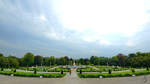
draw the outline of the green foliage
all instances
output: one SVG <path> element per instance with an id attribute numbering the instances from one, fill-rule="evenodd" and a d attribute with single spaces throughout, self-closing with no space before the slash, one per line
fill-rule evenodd
<path id="1" fill-rule="evenodd" d="M 134 73 L 133 73 L 131 72 L 126 72 L 114 73 L 108 74 L 110 73 L 87 73 L 79 74 L 77 75 L 81 78 L 99 78 L 99 76 L 102 76 L 104 78 L 117 77 L 123 77 L 132 76 L 134 74 L 137 76 L 140 75 L 145 75 L 150 74 L 150 71 L 138 71 Z"/>
<path id="2" fill-rule="evenodd" d="M 116 67 L 108 66 L 98 66 L 96 67 L 100 70 L 98 71 L 104 72 L 108 72 L 110 68 L 111 70 L 112 71 L 119 71 L 128 70 L 129 68 L 122 67 L 118 67 L 114 66 Z"/>
<path id="3" fill-rule="evenodd" d="M 149 67 L 146 67 L 146 70 L 149 71 Z"/>
<path id="4" fill-rule="evenodd" d="M 7 68 L 17 68 L 21 66 L 21 67 L 34 66 L 38 65 L 39 66 L 51 66 L 49 67 L 56 65 L 71 65 L 75 62 L 78 65 L 92 65 L 109 66 L 115 66 L 130 67 L 134 68 L 143 67 L 150 67 L 150 55 L 149 51 L 148 53 L 136 52 L 138 53 L 131 53 L 127 56 L 126 56 L 122 54 L 118 54 L 117 56 L 109 57 L 105 57 L 91 56 L 90 59 L 86 58 L 74 59 L 70 58 L 67 56 L 56 58 L 54 56 L 46 57 L 39 56 L 35 56 L 31 53 L 26 53 L 23 58 L 18 58 L 14 56 L 10 56 L 6 57 L 1 53 L 0 54 L 0 67 Z M 87 70 L 83 70 L 83 72 L 85 71 L 100 72 L 100 71 L 104 72 L 108 72 L 109 69 L 107 68 L 99 68 L 99 70 L 93 70 L 95 69 Z M 126 68 L 121 68 L 115 67 L 117 68 L 112 67 L 111 70 L 113 71 L 117 71 L 126 70 Z M 43 70 L 46 71 L 48 70 Z M 50 69 L 49 71 L 51 71 Z"/>
<path id="5" fill-rule="evenodd" d="M 59 68 L 61 67 L 53 69 L 48 70 L 48 72 L 61 72 L 61 71 L 65 72 L 69 72 L 70 69 L 68 68 Z"/>
<path id="6" fill-rule="evenodd" d="M 0 74 L 9 75 L 14 74 L 14 76 L 18 76 L 27 77 L 38 77 L 43 76 L 45 78 L 58 78 L 63 77 L 67 74 L 54 73 L 39 73 L 35 74 L 30 72 L 18 72 L 14 73 L 11 71 L 0 71 Z"/>
<path id="7" fill-rule="evenodd" d="M 131 70 L 132 73 L 135 73 L 135 69 L 133 67 Z"/>
<path id="8" fill-rule="evenodd" d="M 82 69 L 80 69 L 80 74 L 82 74 Z"/>
<path id="9" fill-rule="evenodd" d="M 34 74 L 38 73 L 37 72 L 36 68 L 34 68 Z"/>
<path id="10" fill-rule="evenodd" d="M 43 57 L 39 55 L 38 55 L 34 57 L 34 64 L 40 66 L 42 65 L 43 61 Z"/>
<path id="11" fill-rule="evenodd" d="M 78 68 L 77 71 L 78 72 L 80 72 L 81 69 L 83 73 L 84 72 L 98 72 L 100 71 L 92 68 L 92 67 L 89 67 L 85 68 L 80 68 L 82 69 Z"/>
<path id="12" fill-rule="evenodd" d="M 63 74 L 63 70 L 62 69 L 61 74 Z"/>
<path id="13" fill-rule="evenodd" d="M 1 71 L 4 71 L 4 68 L 1 68 Z"/>
<path id="14" fill-rule="evenodd" d="M 26 66 L 30 66 L 33 65 L 34 61 L 34 55 L 31 53 L 26 53 L 24 56 L 23 61 Z"/>
<path id="15" fill-rule="evenodd" d="M 112 72 L 111 68 L 110 70 L 109 68 L 108 73 L 111 74 Z"/>
<path id="16" fill-rule="evenodd" d="M 2 53 L 0 53 L 0 57 L 4 57 Z"/>
<path id="17" fill-rule="evenodd" d="M 16 71 L 16 69 L 14 69 L 14 74 Z"/>
<path id="18" fill-rule="evenodd" d="M 12 68 L 13 67 L 17 68 L 15 67 L 19 67 L 19 63 L 17 59 L 15 58 L 8 58 L 9 62 L 9 66 Z"/>

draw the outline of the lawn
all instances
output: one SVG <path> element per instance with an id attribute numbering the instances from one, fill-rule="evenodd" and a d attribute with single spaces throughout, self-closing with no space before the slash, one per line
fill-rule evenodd
<path id="1" fill-rule="evenodd" d="M 133 73 L 134 72 L 124 72 L 114 73 L 108 74 L 110 73 L 85 73 L 79 74 L 78 72 L 78 76 L 81 78 L 99 78 L 101 76 L 104 78 L 117 77 L 126 77 L 134 75 L 138 76 L 141 75 L 145 75 L 150 74 L 150 71 L 142 70 L 144 71 L 137 71 Z"/>
<path id="2" fill-rule="evenodd" d="M 19 72 L 5 71 L 0 71 L 0 74 L 6 75 L 10 75 L 13 74 L 15 76 L 30 77 L 38 77 L 43 76 L 45 78 L 60 78 L 65 76 L 67 74 L 63 73 L 65 74 L 55 73 L 37 73 L 35 74 L 31 72 Z"/>

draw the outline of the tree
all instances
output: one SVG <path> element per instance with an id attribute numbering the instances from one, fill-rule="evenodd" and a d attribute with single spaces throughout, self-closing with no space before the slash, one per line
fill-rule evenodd
<path id="1" fill-rule="evenodd" d="M 8 58 L 9 62 L 9 66 L 12 67 L 16 68 L 17 67 L 19 66 L 19 63 L 17 59 L 13 58 Z"/>
<path id="2" fill-rule="evenodd" d="M 115 56 L 111 58 L 110 61 L 110 65 L 118 66 L 119 63 L 118 60 L 117 56 Z"/>
<path id="3" fill-rule="evenodd" d="M 0 53 L 0 57 L 4 57 L 2 53 Z"/>
<path id="4" fill-rule="evenodd" d="M 43 57 L 39 55 L 38 55 L 34 57 L 34 64 L 40 66 L 42 65 L 43 61 Z"/>
<path id="5" fill-rule="evenodd" d="M 4 67 L 5 59 L 4 57 L 0 57 L 0 67 Z"/>
<path id="6" fill-rule="evenodd" d="M 23 61 L 26 66 L 30 66 L 33 65 L 34 61 L 34 55 L 33 54 L 29 52 L 30 53 L 26 53 L 23 58 Z"/>
<path id="7" fill-rule="evenodd" d="M 84 65 L 89 65 L 90 64 L 90 60 L 87 58 L 85 58 L 84 61 Z"/>
<path id="8" fill-rule="evenodd" d="M 133 53 L 132 53 L 128 55 L 130 59 L 131 58 L 138 56 L 137 55 Z"/>
<path id="9" fill-rule="evenodd" d="M 126 58 L 123 54 L 118 54 L 117 56 L 120 66 L 124 66 L 123 67 L 125 66 L 125 62 Z"/>
<path id="10" fill-rule="evenodd" d="M 79 59 L 79 64 L 84 65 L 84 59 L 82 58 Z"/>
<path id="11" fill-rule="evenodd" d="M 50 56 L 49 61 L 50 66 L 53 65 L 55 65 L 56 61 L 55 57 L 54 56 Z"/>
<path id="12" fill-rule="evenodd" d="M 9 61 L 8 58 L 2 57 L 0 57 L 0 67 L 7 67 L 8 69 L 9 65 Z"/>

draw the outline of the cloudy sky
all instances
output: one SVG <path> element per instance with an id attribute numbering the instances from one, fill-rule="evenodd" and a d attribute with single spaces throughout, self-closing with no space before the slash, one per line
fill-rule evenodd
<path id="1" fill-rule="evenodd" d="M 92 56 L 92 55 L 109 57 L 117 55 L 118 53 L 122 53 L 127 55 L 129 53 L 134 53 L 138 51 L 145 52 L 150 52 L 150 0 L 0 0 L 0 52 L 6 56 L 10 55 L 14 55 L 18 57 L 22 57 L 26 52 L 31 52 L 36 55 L 38 54 L 44 56 L 54 56 L 58 57 L 63 56 L 68 56 L 73 58 L 88 57 Z"/>

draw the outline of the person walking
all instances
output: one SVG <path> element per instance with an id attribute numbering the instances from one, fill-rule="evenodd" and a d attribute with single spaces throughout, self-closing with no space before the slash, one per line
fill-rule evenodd
<path id="1" fill-rule="evenodd" d="M 71 68 L 69 72 L 70 74 L 70 76 L 72 72 Z"/>

